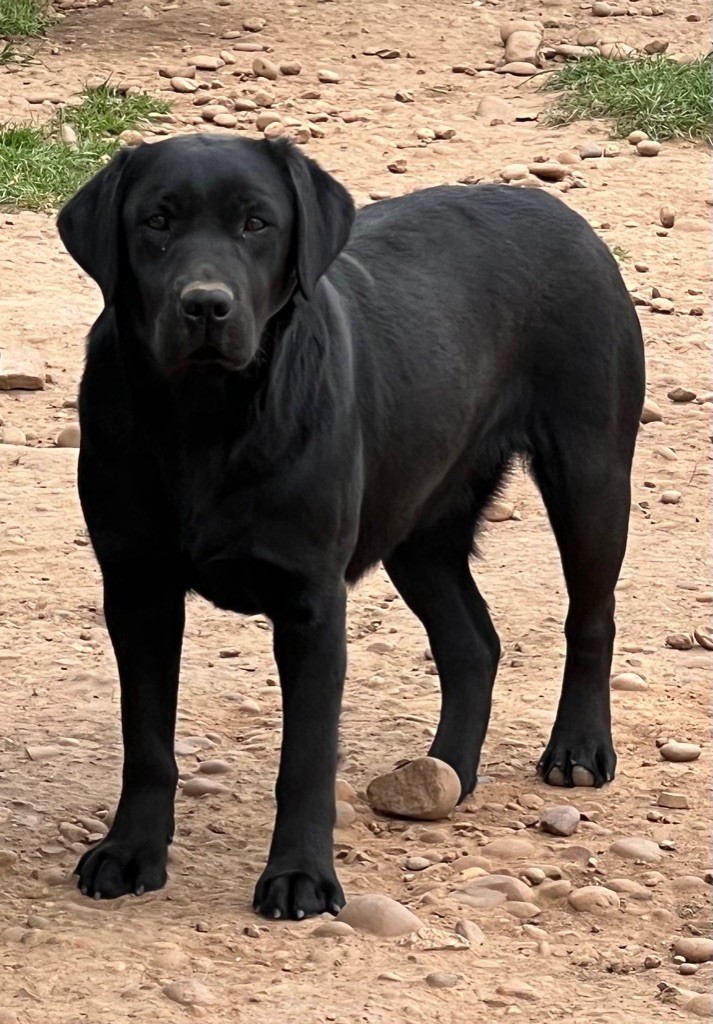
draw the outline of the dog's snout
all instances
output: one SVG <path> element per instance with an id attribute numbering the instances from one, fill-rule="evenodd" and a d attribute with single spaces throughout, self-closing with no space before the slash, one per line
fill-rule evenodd
<path id="1" fill-rule="evenodd" d="M 180 302 L 183 313 L 188 319 L 205 323 L 226 320 L 234 309 L 234 296 L 231 290 L 224 284 L 192 282 L 184 287 L 180 294 Z"/>

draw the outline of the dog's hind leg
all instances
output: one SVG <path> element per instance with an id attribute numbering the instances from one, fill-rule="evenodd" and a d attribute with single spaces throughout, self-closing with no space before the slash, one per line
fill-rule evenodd
<path id="1" fill-rule="evenodd" d="M 490 479 L 478 481 L 474 489 L 475 500 L 469 503 L 468 511 L 449 515 L 426 528 L 417 531 L 397 548 L 385 562 L 385 567 L 401 596 L 425 627 L 440 680 L 442 695 L 440 721 L 429 754 L 452 765 L 461 780 L 461 800 L 475 789 L 480 754 L 490 715 L 492 691 L 500 655 L 500 643 L 485 602 L 472 578 L 469 566 L 475 528 L 480 511 L 501 478 L 499 472 Z"/>
<path id="2" fill-rule="evenodd" d="M 632 431 L 627 423 L 616 440 L 589 435 L 561 426 L 556 435 L 562 442 L 548 444 L 545 452 L 533 457 L 532 468 L 543 497 L 560 552 L 569 598 L 569 606 L 565 627 L 567 649 L 562 691 L 552 735 L 538 767 L 545 781 L 555 785 L 600 785 L 614 778 L 616 759 L 611 732 L 609 680 L 615 633 L 615 587 L 625 552 L 630 508 L 630 474 L 633 445 Z"/>

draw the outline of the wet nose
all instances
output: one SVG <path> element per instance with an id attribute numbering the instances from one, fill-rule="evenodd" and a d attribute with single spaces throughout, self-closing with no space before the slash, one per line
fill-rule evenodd
<path id="1" fill-rule="evenodd" d="M 185 286 L 180 293 L 180 305 L 185 316 L 188 320 L 206 323 L 223 321 L 229 317 L 234 308 L 234 297 L 232 292 L 227 286 L 216 283 L 207 283 L 193 282 Z"/>

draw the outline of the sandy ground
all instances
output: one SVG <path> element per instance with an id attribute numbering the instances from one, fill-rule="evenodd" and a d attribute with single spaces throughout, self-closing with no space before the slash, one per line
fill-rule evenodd
<path id="1" fill-rule="evenodd" d="M 50 216 L 0 213 L 0 347 L 28 346 L 42 354 L 48 379 L 44 391 L 0 393 L 0 429 L 21 428 L 28 444 L 0 446 L 0 1024 L 120 1024 L 131 1020 L 337 1024 L 450 1024 L 506 1018 L 591 1024 L 634 1024 L 691 1019 L 711 1006 L 690 994 L 710 992 L 711 963 L 683 977 L 670 952 L 675 937 L 710 934 L 710 651 L 668 649 L 667 635 L 711 626 L 711 403 L 670 401 L 666 393 L 679 384 L 702 396 L 711 389 L 710 151 L 690 143 L 666 144 L 656 159 L 640 159 L 624 141 L 619 156 L 580 164 L 587 186 L 562 196 L 625 254 L 622 271 L 635 294 L 649 300 L 654 287 L 676 307 L 670 316 L 639 307 L 646 340 L 649 390 L 664 418 L 642 427 L 635 468 L 629 551 L 620 583 L 615 671 L 636 671 L 649 684 L 644 691 L 612 693 L 619 776 L 606 790 L 552 791 L 535 778 L 534 767 L 552 723 L 562 672 L 565 596 L 557 554 L 537 492 L 523 476 L 509 487 L 521 519 L 487 525 L 476 570 L 505 647 L 477 796 L 449 820 L 432 826 L 379 819 L 360 801 L 356 823 L 334 835 L 346 893 L 383 892 L 413 908 L 443 947 L 462 917 L 480 924 L 486 941 L 469 949 L 425 949 L 423 940 L 383 940 L 358 933 L 341 940 L 312 938 L 315 923 L 267 923 L 253 916 L 249 900 L 269 842 L 280 720 L 267 622 L 226 616 L 198 600 L 190 603 L 178 737 L 184 779 L 206 755 L 230 762 L 229 794 L 197 800 L 178 794 L 178 832 L 164 892 L 95 905 L 80 896 L 68 878 L 83 842 L 116 801 L 121 759 L 116 671 L 101 612 L 100 579 L 87 543 L 75 490 L 75 451 L 54 447 L 59 428 L 72 421 L 85 333 L 99 309 L 98 291 L 62 251 Z M 300 60 L 303 73 L 270 86 L 283 113 L 300 121 L 322 114 L 323 133 L 306 150 L 349 184 L 358 200 L 466 178 L 493 180 L 502 166 L 608 140 L 606 126 L 586 124 L 555 130 L 531 121 L 499 125 L 474 115 L 482 95 L 511 97 L 521 111 L 536 112 L 546 100 L 533 83 L 491 73 L 453 74 L 452 65 L 500 60 L 499 24 L 524 12 L 545 19 L 547 42 L 572 42 L 582 27 L 640 46 L 658 36 L 682 54 L 705 50 L 710 12 L 702 0 L 673 0 L 654 8 L 631 3 L 629 17 L 596 19 L 586 5 L 509 0 L 488 4 L 356 1 L 261 4 L 260 10 L 229 2 L 116 0 L 113 6 L 69 12 L 39 49 L 40 64 L 0 76 L 0 118 L 48 112 L 26 98 L 70 97 L 88 77 L 110 72 L 155 91 L 165 86 L 157 67 L 234 45 L 218 38 L 253 15 L 267 20 L 256 39 L 272 48 L 271 60 Z M 421 629 L 378 571 L 351 598 L 349 675 L 343 720 L 343 776 L 361 793 L 372 776 L 426 750 L 437 718 L 438 692 Z M 495 837 L 526 836 L 533 849 L 522 861 L 489 859 L 494 869 L 517 875 L 530 866 L 550 865 L 575 887 L 601 883 L 620 888 L 620 907 L 600 916 L 574 911 L 561 887 L 559 896 L 532 889 L 533 908 L 523 922 L 502 905 L 486 910 L 459 905 L 452 893 L 463 885 L 461 855 L 478 855 Z M 588 813 L 574 837 L 556 840 L 536 827 L 543 809 L 564 801 Z M 636 836 L 660 843 L 658 862 L 624 860 L 609 849 L 618 838 Z M 184 1008 L 163 993 L 164 985 L 188 979 L 201 981 L 213 1001 Z M 670 738 L 698 742 L 703 755 L 690 765 L 663 762 L 655 741 Z M 454 128 L 453 139 L 413 149 L 418 128 Z M 188 95 L 176 98 L 174 132 L 197 111 Z M 655 807 L 663 790 L 685 794 L 688 810 Z M 406 871 L 406 858 L 428 852 L 435 864 L 420 874 Z M 662 203 L 676 206 L 677 225 L 665 232 L 658 221 Z M 452 988 L 436 988 L 425 979 L 435 971 L 454 975 Z M 365 121 L 345 123 L 338 112 L 366 108 Z M 318 83 L 319 68 L 340 73 L 336 86 Z M 204 78 L 233 86 L 229 68 Z M 659 501 L 671 487 L 682 493 L 678 505 Z M 406 174 L 388 172 L 394 159 L 407 160 Z M 395 102 L 396 90 L 411 90 L 414 103 Z M 364 50 L 398 49 L 390 60 Z M 252 54 L 241 53 L 238 67 L 250 67 Z"/>

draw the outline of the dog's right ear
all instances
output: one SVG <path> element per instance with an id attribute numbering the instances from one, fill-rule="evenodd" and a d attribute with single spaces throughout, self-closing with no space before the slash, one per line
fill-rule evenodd
<path id="1" fill-rule="evenodd" d="M 57 219 L 57 228 L 62 241 L 68 252 L 79 265 L 100 287 L 107 307 L 113 301 L 118 274 L 119 252 L 119 226 L 122 197 L 122 181 L 132 150 L 127 148 L 119 151 L 105 168 L 98 173 L 73 196 L 62 208 Z"/>

